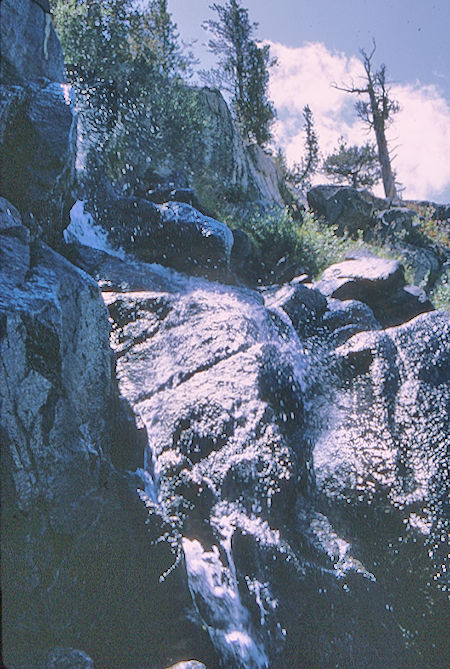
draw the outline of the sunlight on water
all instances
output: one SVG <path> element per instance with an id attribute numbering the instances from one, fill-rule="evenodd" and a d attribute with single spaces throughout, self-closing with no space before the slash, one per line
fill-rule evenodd
<path id="1" fill-rule="evenodd" d="M 86 246 L 99 250 L 104 251 L 113 256 L 124 258 L 125 254 L 123 250 L 115 248 L 109 243 L 107 234 L 100 226 L 95 224 L 91 214 L 85 210 L 85 202 L 78 200 L 73 206 L 70 212 L 70 223 L 63 233 L 64 239 L 66 243 L 77 242 Z"/>
<path id="2" fill-rule="evenodd" d="M 214 644 L 221 652 L 222 659 L 227 661 L 232 666 L 244 669 L 263 669 L 268 667 L 268 659 L 261 643 L 256 641 L 252 634 L 248 613 L 241 602 L 235 577 L 231 570 L 222 564 L 218 547 L 213 546 L 211 551 L 205 551 L 199 541 L 183 538 L 183 544 L 191 594 L 200 617 L 207 629 Z"/>

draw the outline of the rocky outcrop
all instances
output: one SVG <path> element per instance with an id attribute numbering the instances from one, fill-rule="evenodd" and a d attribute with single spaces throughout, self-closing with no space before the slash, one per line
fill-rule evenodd
<path id="1" fill-rule="evenodd" d="M 1 73 L 3 82 L 9 79 L 19 82 L 35 81 L 42 78 L 59 82 L 65 82 L 64 59 L 61 46 L 54 30 L 50 13 L 50 6 L 48 0 L 2 0 L 1 11 L 0 33 L 2 46 Z"/>
<path id="2" fill-rule="evenodd" d="M 64 66 L 61 48 L 54 31 L 49 12 L 44 12 L 46 3 L 29 0 L 3 0 L 1 5 L 2 55 L 2 84 L 0 88 L 0 149 L 2 156 L 1 178 L 3 195 L 20 211 L 33 236 L 43 239 L 55 246 L 61 241 L 62 230 L 68 222 L 68 213 L 73 203 L 71 191 L 75 175 L 76 139 L 76 121 L 69 88 L 64 82 Z"/>
<path id="3" fill-rule="evenodd" d="M 202 154 L 199 158 L 199 165 L 193 176 L 193 186 L 201 201 L 211 208 L 222 200 L 242 207 L 256 201 L 268 204 L 284 205 L 283 188 L 283 178 L 280 170 L 269 156 L 257 144 L 246 145 L 241 137 L 223 96 L 218 90 L 203 88 L 198 91 L 198 99 L 205 118 L 206 126 L 203 139 L 204 145 Z"/>
<path id="4" fill-rule="evenodd" d="M 405 286 L 404 267 L 397 261 L 380 258 L 370 255 L 363 255 L 356 258 L 351 258 L 331 266 L 323 272 L 321 280 L 315 284 L 316 289 L 328 297 L 343 300 L 357 300 L 366 304 L 371 308 L 375 317 L 383 327 L 398 325 L 424 312 L 432 310 L 433 306 L 423 291 L 416 286 Z"/>
<path id="5" fill-rule="evenodd" d="M 96 668 L 101 669 L 161 669 L 169 665 L 246 668 L 327 667 L 440 669 L 449 666 L 445 617 L 448 477 L 449 317 L 443 312 L 424 313 L 398 327 L 381 330 L 394 319 L 392 297 L 405 288 L 399 264 L 373 259 L 350 259 L 324 274 L 322 292 L 299 277 L 288 284 L 256 291 L 215 283 L 146 261 L 165 260 L 192 273 L 227 269 L 232 243 L 237 245 L 234 261 L 243 263 L 252 255 L 244 237 L 182 203 L 158 204 L 135 198 L 114 199 L 107 230 L 96 230 L 82 208 L 63 257 L 41 240 L 60 236 L 64 217 L 50 208 L 69 201 L 72 121 L 54 82 L 18 83 L 18 66 L 9 79 L 0 118 L 3 146 L 10 147 L 11 165 L 27 170 L 30 190 L 12 203 L 0 199 L 0 363 L 3 663 L 12 669 Z M 18 127 L 28 129 L 37 146 L 27 155 L 23 145 L 14 157 L 12 138 Z M 28 5 L 3 1 L 10 18 L 17 7 L 25 18 Z M 48 164 L 38 162 L 43 150 L 52 157 Z M 46 0 L 37 0 L 32 6 L 48 9 Z M 381 305 L 382 293 L 389 293 L 386 310 Z M 51 118 L 61 121 L 53 134 Z"/>
<path id="6" fill-rule="evenodd" d="M 76 134 L 76 121 L 68 88 L 58 83 L 48 83 L 41 86 L 29 85 L 25 88 L 16 86 L 1 87 L 0 93 L 3 103 L 0 122 L 3 131 L 0 137 L 2 156 L 2 193 L 21 213 L 33 236 L 43 239 L 55 246 L 60 243 L 63 229 L 68 223 L 68 214 L 74 200 L 71 191 L 75 176 Z"/>
<path id="7" fill-rule="evenodd" d="M 198 623 L 207 629 L 218 654 L 212 666 L 223 664 L 234 667 L 297 666 L 301 658 L 311 666 L 324 666 L 331 655 L 344 667 L 351 657 L 364 657 L 374 667 L 397 660 L 398 666 L 409 666 L 395 627 L 390 624 L 382 596 L 371 575 L 348 547 L 340 558 L 340 535 L 310 503 L 313 485 L 305 408 L 307 361 L 289 318 L 278 306 L 290 311 L 302 331 L 318 327 L 327 305 L 321 294 L 297 283 L 289 293 L 275 296 L 272 309 L 265 308 L 258 293 L 177 275 L 173 271 L 117 258 L 78 247 L 76 259 L 96 277 L 103 289 L 113 323 L 112 341 L 117 357 L 119 385 L 147 430 L 149 447 L 146 458 L 148 477 L 145 490 L 151 536 L 157 541 L 162 528 L 185 557 L 190 588 Z M 342 583 L 350 584 L 350 596 Z"/>
<path id="8" fill-rule="evenodd" d="M 222 95 L 217 89 L 186 87 L 183 94 L 193 107 L 198 117 L 202 119 L 202 125 L 187 161 L 179 156 L 171 156 L 168 151 L 152 156 L 151 169 L 149 168 L 148 155 L 135 146 L 130 147 L 127 159 L 132 167 L 132 177 L 113 184 L 118 194 L 132 194 L 159 204 L 171 201 L 187 202 L 206 214 L 213 214 L 225 208 L 244 210 L 254 207 L 284 206 L 286 198 L 291 202 L 292 196 L 287 193 L 282 172 L 270 155 L 257 145 L 245 143 Z M 99 188 L 100 174 L 104 171 L 97 156 L 96 160 L 98 173 L 89 167 L 89 176 L 85 181 L 89 212 L 95 215 L 104 208 L 105 195 Z M 88 115 L 80 106 L 81 137 L 80 156 L 96 150 L 95 143 L 100 143 L 100 138 L 95 139 L 99 129 L 88 127 Z"/>
<path id="9" fill-rule="evenodd" d="M 420 228 L 420 219 L 430 215 L 439 227 L 449 229 L 448 207 L 428 202 L 406 202 L 402 205 L 375 197 L 367 191 L 359 191 L 353 188 L 337 186 L 317 186 L 308 191 L 308 202 L 310 207 L 318 216 L 322 216 L 328 224 L 337 226 L 338 232 L 347 233 L 356 238 L 361 234 L 365 241 L 374 243 L 385 248 L 387 252 L 401 259 L 402 263 L 409 268 L 414 285 L 429 291 L 441 280 L 450 256 L 450 250 L 447 243 L 439 243 L 431 236 L 427 236 Z"/>
<path id="10" fill-rule="evenodd" d="M 359 191 L 351 187 L 327 186 L 316 186 L 309 190 L 307 196 L 309 206 L 318 216 L 322 216 L 332 225 L 337 225 L 339 230 L 348 232 L 351 236 L 357 236 L 359 231 L 365 231 L 373 225 L 373 218 L 376 211 L 385 208 L 386 202 L 380 198 L 376 198 L 367 191 Z"/>
<path id="11" fill-rule="evenodd" d="M 156 262 L 183 271 L 217 277 L 225 277 L 229 271 L 231 249 L 233 245 L 233 234 L 225 224 L 201 213 L 189 204 L 177 202 L 168 202 L 162 205 L 151 202 L 145 199 L 118 197 L 111 196 L 107 201 L 103 210 L 98 217 L 100 224 L 94 225 L 98 238 L 103 240 L 103 246 L 116 249 L 117 253 L 131 253 L 147 262 Z M 92 217 L 84 211 L 83 202 L 78 202 L 71 215 L 71 223 L 64 234 L 67 241 L 84 242 L 86 233 L 92 238 Z"/>
<path id="12" fill-rule="evenodd" d="M 396 622 L 414 638 L 419 657 L 411 666 L 444 667 L 449 657 L 448 641 L 442 626 L 445 618 L 447 578 L 446 536 L 448 532 L 448 516 L 446 508 L 448 496 L 448 409 L 450 398 L 449 313 L 433 312 L 421 315 L 404 325 L 381 332 L 358 333 L 335 351 L 336 368 L 327 360 L 328 374 L 323 370 L 321 374 L 328 379 L 324 392 L 322 427 L 314 446 L 314 468 L 320 501 L 318 506 L 340 528 L 348 541 L 357 541 L 366 559 L 364 563 L 387 593 L 387 604 L 396 614 Z"/>
<path id="13" fill-rule="evenodd" d="M 174 621 L 191 602 L 181 568 L 166 587 L 159 582 L 160 575 L 171 566 L 172 554 L 161 546 L 152 547 L 145 524 L 145 509 L 136 492 L 139 483 L 131 472 L 143 461 L 143 444 L 133 418 L 128 417 L 116 394 L 107 312 L 94 281 L 40 241 L 30 243 L 30 235 L 13 206 L 2 199 L 0 210 L 0 361 L 1 440 L 2 444 L 2 611 L 3 657 L 6 666 L 32 666 L 41 655 L 44 667 L 57 666 L 44 659 L 48 647 L 82 648 L 94 659 L 96 667 L 135 667 L 146 660 L 160 667 L 196 651 L 177 634 L 171 639 L 158 631 L 161 610 Z"/>

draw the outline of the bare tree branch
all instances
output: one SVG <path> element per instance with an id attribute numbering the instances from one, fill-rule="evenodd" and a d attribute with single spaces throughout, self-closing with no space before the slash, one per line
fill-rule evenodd
<path id="1" fill-rule="evenodd" d="M 378 154 L 386 197 L 393 199 L 397 197 L 395 178 L 391 164 L 391 160 L 386 137 L 386 128 L 393 115 L 399 111 L 399 104 L 391 98 L 390 91 L 386 78 L 386 67 L 383 63 L 378 70 L 373 73 L 372 62 L 376 49 L 376 43 L 374 39 L 372 49 L 369 53 L 362 48 L 360 52 L 365 73 L 366 86 L 357 86 L 352 80 L 351 85 L 338 85 L 334 82 L 332 86 L 338 90 L 359 96 L 367 96 L 368 99 L 356 101 L 355 107 L 358 117 L 367 125 L 368 129 L 375 132 Z"/>

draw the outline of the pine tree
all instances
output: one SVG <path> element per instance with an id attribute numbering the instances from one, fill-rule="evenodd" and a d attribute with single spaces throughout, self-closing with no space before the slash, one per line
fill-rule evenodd
<path id="1" fill-rule="evenodd" d="M 240 6 L 238 0 L 230 0 L 224 5 L 212 3 L 211 8 L 217 15 L 217 20 L 208 20 L 203 25 L 213 36 L 208 43 L 209 50 L 218 56 L 218 68 L 202 73 L 203 79 L 206 84 L 217 87 L 231 95 L 232 110 L 240 128 L 242 136 L 246 139 L 257 142 L 261 147 L 271 140 L 270 126 L 275 117 L 275 110 L 273 104 L 268 98 L 269 70 L 276 62 L 271 58 L 268 44 L 261 46 L 253 39 L 258 24 L 249 22 L 248 10 Z"/>
<path id="2" fill-rule="evenodd" d="M 167 10 L 167 0 L 153 0 L 141 6 L 134 0 L 52 0 L 54 22 L 64 50 L 68 77 L 76 93 L 81 120 L 84 152 L 93 151 L 97 153 L 96 163 L 103 164 L 109 179 L 131 184 L 133 167 L 131 156 L 147 163 L 158 163 L 162 156 L 175 162 L 190 162 L 198 144 L 203 122 L 198 104 L 182 81 L 182 74 L 188 68 L 189 56 L 185 56 L 180 46 L 176 26 Z"/>
<path id="3" fill-rule="evenodd" d="M 368 127 L 374 131 L 376 137 L 378 156 L 386 198 L 397 199 L 397 192 L 394 172 L 392 168 L 386 133 L 386 129 L 391 120 L 393 115 L 399 111 L 399 104 L 391 98 L 386 76 L 386 68 L 384 64 L 376 71 L 372 71 L 372 61 L 376 48 L 375 41 L 370 54 L 361 49 L 361 53 L 365 74 L 365 85 L 361 86 L 354 85 L 341 87 L 335 86 L 337 88 L 353 94 L 368 96 L 368 100 L 358 100 L 355 106 L 358 115 Z"/>
<path id="4" fill-rule="evenodd" d="M 305 139 L 305 154 L 300 163 L 294 163 L 293 167 L 288 173 L 288 181 L 295 186 L 307 191 L 311 186 L 311 178 L 317 172 L 319 165 L 319 146 L 317 134 L 314 127 L 314 122 L 312 112 L 308 104 L 303 108 Z"/>
<path id="5" fill-rule="evenodd" d="M 368 142 L 361 146 L 354 145 L 349 147 L 342 136 L 337 149 L 324 160 L 323 167 L 324 173 L 331 177 L 333 181 L 339 184 L 348 184 L 355 188 L 366 187 L 371 187 L 377 183 L 381 178 L 381 174 L 378 156 L 375 146 Z"/>
<path id="6" fill-rule="evenodd" d="M 190 52 L 186 52 L 182 49 L 177 28 L 168 9 L 168 0 L 148 0 L 147 4 L 138 15 L 138 21 L 141 29 L 136 31 L 143 42 L 135 43 L 135 49 L 149 48 L 155 63 L 164 76 L 185 76 L 190 73 L 194 58 Z"/>

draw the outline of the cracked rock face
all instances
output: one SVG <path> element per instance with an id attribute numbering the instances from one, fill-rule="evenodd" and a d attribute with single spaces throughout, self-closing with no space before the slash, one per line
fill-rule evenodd
<path id="1" fill-rule="evenodd" d="M 173 560 L 184 559 L 198 624 L 206 628 L 217 653 L 216 663 L 235 667 L 296 666 L 302 657 L 311 666 L 324 666 L 331 653 L 343 665 L 362 653 L 374 667 L 402 656 L 399 666 L 407 666 L 398 629 L 390 625 L 382 594 L 371 574 L 329 522 L 311 503 L 313 484 L 310 447 L 306 435 L 309 409 L 305 405 L 307 361 L 289 318 L 279 308 L 265 309 L 259 293 L 180 276 L 172 271 L 80 249 L 78 259 L 99 280 L 112 320 L 112 343 L 116 352 L 119 386 L 147 430 L 148 442 L 141 492 L 148 508 L 150 535 L 156 540 L 163 535 L 174 551 Z M 310 290 L 302 305 L 297 303 L 304 289 L 297 294 L 295 306 L 298 319 L 311 320 L 311 307 L 318 319 L 325 306 L 322 296 Z M 172 578 L 170 562 L 166 578 Z M 325 622 L 333 619 L 333 631 Z"/>
<path id="2" fill-rule="evenodd" d="M 33 84 L 0 86 L 0 145 L 3 157 L 1 172 L 3 194 L 21 212 L 24 221 L 34 236 L 54 245 L 61 241 L 62 231 L 68 222 L 67 218 L 72 202 L 71 190 L 74 180 L 76 149 L 76 120 L 68 87 L 63 84 L 46 82 L 42 85 Z"/>
<path id="3" fill-rule="evenodd" d="M 191 605 L 182 566 L 165 588 L 158 580 L 172 558 L 166 546 L 152 546 L 145 524 L 145 508 L 138 498 L 133 470 L 136 458 L 131 446 L 139 453 L 139 431 L 116 396 L 107 312 L 95 281 L 44 244 L 28 240 L 30 236 L 13 205 L 2 199 L 0 203 L 0 372 L 2 500 L 2 606 L 3 658 L 7 666 L 33 667 L 41 656 L 43 666 L 62 666 L 61 659 L 46 660 L 48 647 L 80 648 L 92 657 L 97 668 L 136 667 L 147 661 L 162 667 L 191 653 L 200 633 L 183 617 L 183 627 L 176 620 Z M 160 627 L 165 617 L 174 621 L 174 634 Z M 208 659 L 208 645 L 204 641 L 202 658 Z"/>
<path id="4" fill-rule="evenodd" d="M 64 56 L 51 20 L 49 4 L 47 0 L 2 0 L 1 9 L 2 73 L 2 78 L 8 76 L 13 77 L 17 80 L 34 80 L 42 78 L 60 82 L 65 82 Z"/>
<path id="5" fill-rule="evenodd" d="M 424 312 L 431 311 L 433 306 L 424 292 L 416 286 L 405 286 L 404 269 L 400 262 L 368 255 L 354 259 L 349 259 L 331 266 L 324 271 L 320 280 L 315 284 L 315 288 L 328 297 L 338 299 L 342 301 L 351 300 L 358 300 L 368 305 L 372 310 L 375 317 L 383 327 L 389 327 L 400 324 Z"/>
<path id="6" fill-rule="evenodd" d="M 0 99 L 0 148 L 2 155 L 1 177 L 3 194 L 21 213 L 24 222 L 34 236 L 56 247 L 61 242 L 62 230 L 68 222 L 68 214 L 73 202 L 71 192 L 75 177 L 76 139 L 77 118 L 74 112 L 69 86 L 65 82 L 64 57 L 50 17 L 48 3 L 43 0 L 3 0 L 1 4 L 1 37 L 2 49 Z"/>

